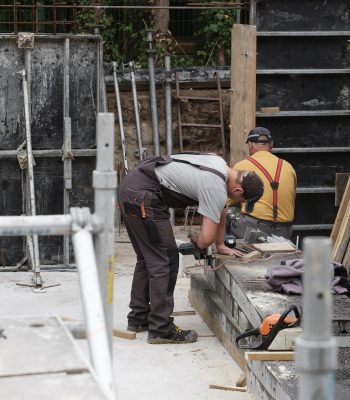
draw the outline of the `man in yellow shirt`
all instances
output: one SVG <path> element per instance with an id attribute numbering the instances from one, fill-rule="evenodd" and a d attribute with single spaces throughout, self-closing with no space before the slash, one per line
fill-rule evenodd
<path id="1" fill-rule="evenodd" d="M 261 230 L 269 235 L 273 234 L 290 239 L 292 235 L 292 224 L 294 217 L 296 186 L 297 179 L 295 171 L 290 163 L 277 157 L 271 153 L 273 145 L 272 137 L 270 131 L 266 128 L 260 127 L 256 127 L 249 132 L 246 143 L 248 144 L 250 156 L 246 159 L 239 162 L 234 165 L 233 169 L 239 171 L 247 170 L 254 171 L 263 180 L 264 186 L 264 194 L 255 204 L 253 208 L 243 205 L 238 221 L 231 228 L 231 232 L 235 237 L 240 238 L 244 237 L 245 231 L 249 227 Z"/>

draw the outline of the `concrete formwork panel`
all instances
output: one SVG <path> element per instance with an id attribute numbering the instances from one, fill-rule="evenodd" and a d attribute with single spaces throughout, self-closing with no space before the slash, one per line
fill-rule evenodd
<path id="1" fill-rule="evenodd" d="M 92 172 L 95 166 L 96 123 L 98 71 L 98 61 L 99 36 L 36 35 L 34 47 L 30 52 L 30 70 L 28 74 L 30 93 L 31 132 L 33 153 L 35 159 L 34 174 L 37 214 L 64 214 L 64 205 L 63 194 L 65 185 L 62 152 L 64 141 L 64 46 L 66 38 L 69 38 L 69 90 L 67 94 L 69 98 L 69 110 L 68 114 L 71 119 L 72 163 L 72 188 L 69 193 L 69 206 L 82 206 L 93 207 L 93 191 L 91 187 Z M 25 69 L 25 50 L 18 48 L 17 35 L 5 35 L 0 37 L 0 209 L 1 215 L 22 215 L 25 209 L 25 184 L 24 173 L 20 168 L 16 158 L 16 151 L 23 141 L 25 136 L 23 95 L 21 70 Z M 42 264 L 63 264 L 63 237 L 40 237 L 40 260 Z M 14 265 L 25 256 L 25 246 L 23 238 L 2 238 L 0 247 L 1 265 Z"/>

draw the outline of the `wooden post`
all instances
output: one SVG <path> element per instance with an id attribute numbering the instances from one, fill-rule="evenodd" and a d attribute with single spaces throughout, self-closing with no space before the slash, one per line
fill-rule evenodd
<path id="1" fill-rule="evenodd" d="M 256 107 L 256 27 L 251 25 L 234 24 L 232 31 L 231 68 L 231 102 L 230 125 L 230 164 L 233 165 L 247 156 L 247 146 L 245 143 L 249 130 L 255 127 Z"/>

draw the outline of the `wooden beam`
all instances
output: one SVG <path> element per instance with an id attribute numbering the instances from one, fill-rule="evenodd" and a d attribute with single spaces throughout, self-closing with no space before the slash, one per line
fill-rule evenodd
<path id="1" fill-rule="evenodd" d="M 256 27 L 251 25 L 234 24 L 232 31 L 231 64 L 231 101 L 230 124 L 230 164 L 233 165 L 247 156 L 247 147 L 245 143 L 249 130 L 255 127 L 256 107 Z"/>
<path id="2" fill-rule="evenodd" d="M 136 339 L 136 332 L 129 331 L 117 329 L 113 329 L 113 336 L 125 339 L 132 340 Z"/>
<path id="3" fill-rule="evenodd" d="M 342 263 L 347 270 L 349 275 L 350 271 L 350 240 L 349 240 Z"/>
<path id="4" fill-rule="evenodd" d="M 350 173 L 336 173 L 335 188 L 335 206 L 338 207 L 340 206 L 342 200 L 348 180 L 349 176 L 350 178 Z"/>
<path id="5" fill-rule="evenodd" d="M 209 384 L 209 388 L 212 389 L 216 389 L 228 391 L 246 392 L 247 390 L 247 388 L 245 387 L 233 387 L 225 386 L 221 385 Z"/>
<path id="6" fill-rule="evenodd" d="M 255 243 L 251 245 L 256 249 L 261 252 L 292 252 L 296 250 L 295 247 L 288 242 L 281 242 L 277 243 Z"/>
<path id="7" fill-rule="evenodd" d="M 338 212 L 337 216 L 335 220 L 331 234 L 331 239 L 334 245 L 332 253 L 332 260 L 336 261 L 341 262 L 345 252 L 348 241 L 347 234 L 349 230 L 349 226 L 346 226 L 350 223 L 349 219 L 350 213 L 350 179 L 349 177 L 344 193 Z"/>
<path id="8" fill-rule="evenodd" d="M 245 353 L 245 359 L 248 361 L 293 361 L 295 358 L 295 352 L 291 351 L 250 351 Z"/>

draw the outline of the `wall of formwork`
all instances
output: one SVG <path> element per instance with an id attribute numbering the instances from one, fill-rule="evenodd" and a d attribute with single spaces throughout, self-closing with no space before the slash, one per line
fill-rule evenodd
<path id="1" fill-rule="evenodd" d="M 290 162 L 296 170 L 298 178 L 295 221 L 297 233 L 302 235 L 311 234 L 329 234 L 337 212 L 335 205 L 335 183 L 336 173 L 350 171 L 350 47 L 350 27 L 348 1 L 343 0 L 307 1 L 297 0 L 292 2 L 275 0 L 253 1 L 253 13 L 257 29 L 257 126 L 266 126 L 273 132 L 275 152 Z M 280 107 L 280 113 L 268 114 L 260 112 L 260 107 Z"/>
<path id="2" fill-rule="evenodd" d="M 30 51 L 30 67 L 27 75 L 30 89 L 30 111 L 32 144 L 35 163 L 34 174 L 36 205 L 36 214 L 61 214 L 70 206 L 84 206 L 93 207 L 92 172 L 95 166 L 95 115 L 98 98 L 96 89 L 98 80 L 97 74 L 99 36 L 35 35 L 34 46 L 31 50 L 26 50 L 18 47 L 17 35 L 1 35 L 0 40 L 0 210 L 0 215 L 20 215 L 26 213 L 25 170 L 21 170 L 17 158 L 19 148 L 25 138 L 24 106 L 21 71 L 26 68 L 25 51 Z M 25 238 L 1 237 L 0 242 L 0 267 L 17 264 L 26 254 Z M 63 264 L 63 237 L 41 236 L 39 240 L 41 264 Z M 64 137 L 64 100 L 68 101 L 69 116 L 71 120 L 71 147 L 67 153 L 63 153 Z M 71 188 L 69 190 L 68 177 L 64 175 L 64 164 L 67 157 L 72 160 Z M 64 71 L 69 71 L 69 91 L 64 89 Z M 69 37 L 69 53 L 68 64 L 65 60 L 65 41 Z M 68 195 L 68 204 L 64 205 L 64 190 Z"/>

